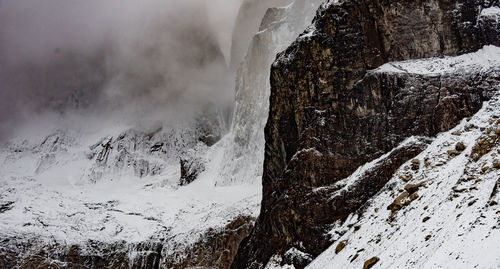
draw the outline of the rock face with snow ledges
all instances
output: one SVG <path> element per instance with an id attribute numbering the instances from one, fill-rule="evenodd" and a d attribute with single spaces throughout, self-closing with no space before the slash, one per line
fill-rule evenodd
<path id="1" fill-rule="evenodd" d="M 491 40 L 486 38 L 485 28 L 476 24 L 482 10 L 497 5 L 488 1 L 427 1 L 423 2 L 407 1 L 329 1 L 320 8 L 311 27 L 286 50 L 279 54 L 271 69 L 271 83 L 270 112 L 265 131 L 266 143 L 263 177 L 263 198 L 261 213 L 251 234 L 241 245 L 232 268 L 264 266 L 273 254 L 285 252 L 292 247 L 314 257 L 327 248 L 331 242 L 327 233 L 336 220 L 344 220 L 354 210 L 362 206 L 383 184 L 367 184 L 364 189 L 355 190 L 362 199 L 349 199 L 340 208 L 328 193 L 320 194 L 312 193 L 312 189 L 329 186 L 350 175 L 360 166 L 387 153 L 408 137 L 416 135 L 432 137 L 455 126 L 462 118 L 472 116 L 481 108 L 482 104 L 498 91 L 498 66 L 495 62 L 483 71 L 480 62 L 466 64 L 465 72 L 438 72 L 434 75 L 415 72 L 371 72 L 387 62 L 447 55 L 453 56 L 483 49 L 483 58 L 496 56 L 496 47 L 482 47 L 488 44 L 500 45 L 498 37 Z M 386 176 L 381 182 L 387 182 L 390 177 Z M 295 263 L 300 268 L 305 264 Z"/>

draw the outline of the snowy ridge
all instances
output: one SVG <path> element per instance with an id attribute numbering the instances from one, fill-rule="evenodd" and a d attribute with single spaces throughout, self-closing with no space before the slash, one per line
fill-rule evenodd
<path id="1" fill-rule="evenodd" d="M 361 268 L 366 261 L 373 257 L 380 259 L 373 268 L 497 268 L 500 264 L 500 257 L 496 251 L 500 240 L 499 219 L 498 213 L 500 197 L 495 194 L 500 174 L 499 168 L 493 168 L 499 164 L 500 147 L 498 143 L 477 161 L 471 159 L 473 149 L 482 136 L 489 135 L 500 130 L 500 97 L 496 96 L 469 120 L 463 120 L 459 126 L 438 136 L 428 148 L 414 159 L 401 166 L 383 190 L 368 202 L 368 206 L 364 211 L 354 215 L 331 231 L 331 235 L 337 235 L 336 242 L 306 268 Z M 422 184 L 417 190 L 417 197 L 394 214 L 387 208 L 401 192 L 406 184 Z M 457 153 L 453 151 L 459 141 L 467 147 L 463 152 Z M 336 255 L 336 246 L 346 239 L 346 246 Z M 421 168 L 417 171 L 409 169 L 417 159 Z M 411 180 L 407 182 L 402 181 L 410 175 Z"/>
<path id="2" fill-rule="evenodd" d="M 448 56 L 440 58 L 436 57 L 428 59 L 421 59 L 387 63 L 372 71 L 379 73 L 383 72 L 396 73 L 407 73 L 432 76 L 453 73 L 476 72 L 484 72 L 492 69 L 500 69 L 500 48 L 489 44 L 476 52 L 465 54 L 458 56 Z"/>

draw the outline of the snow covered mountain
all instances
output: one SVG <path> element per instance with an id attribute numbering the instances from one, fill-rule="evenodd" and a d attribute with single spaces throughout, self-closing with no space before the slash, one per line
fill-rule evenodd
<path id="1" fill-rule="evenodd" d="M 233 30 L 231 53 L 221 49 L 221 39 L 199 3 L 211 5 L 209 1 L 170 1 L 172 6 L 156 3 L 126 20 L 117 19 L 121 31 L 91 52 L 51 51 L 52 61 L 0 67 L 0 79 L 5 81 L 2 103 L 10 114 L 17 110 L 17 104 L 27 104 L 28 117 L 0 117 L 10 137 L 0 148 L 0 268 L 416 268 L 496 268 L 500 266 L 499 198 L 500 178 L 500 3 L 496 0 L 371 1 L 367 0 L 243 0 Z M 7 87 L 21 91 L 25 87 L 34 88 L 17 100 Z M 134 9 L 135 5 L 129 4 L 116 7 Z M 7 31 L 0 27 L 0 39 Z M 0 59 L 12 59 L 0 52 Z"/>
<path id="2" fill-rule="evenodd" d="M 1 200 L 1 213 L 0 232 L 5 240 L 0 243 L 0 267 L 19 266 L 25 268 L 42 265 L 105 267 L 124 266 L 143 268 L 160 265 L 167 268 L 183 268 L 187 265 L 228 267 L 241 240 L 246 236 L 258 213 L 261 197 L 260 179 L 262 170 L 264 142 L 263 127 L 267 118 L 269 90 L 269 68 L 277 52 L 285 48 L 307 27 L 320 1 L 297 1 L 287 6 L 270 9 L 265 15 L 259 30 L 249 47 L 247 56 L 241 64 L 237 77 L 235 113 L 231 125 L 226 116 L 227 111 L 209 106 L 200 114 L 158 121 L 156 115 L 150 120 L 141 120 L 140 126 L 108 114 L 109 119 L 96 120 L 104 115 L 74 115 L 70 113 L 57 123 L 51 115 L 42 115 L 22 124 L 0 151 Z M 175 114 L 175 105 L 173 109 L 162 109 L 160 113 Z M 210 237 L 214 242 L 205 243 Z M 265 3 L 252 3 L 258 6 Z"/>

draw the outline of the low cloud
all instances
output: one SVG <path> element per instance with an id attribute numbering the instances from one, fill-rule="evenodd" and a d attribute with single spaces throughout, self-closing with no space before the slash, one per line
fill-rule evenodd
<path id="1" fill-rule="evenodd" d="M 240 0 L 147 0 L 143 1 L 123 0 L 90 0 L 86 1 L 66 0 L 0 0 L 0 97 L 0 135 L 5 137 L 16 124 L 36 114 L 47 112 L 59 114 L 97 112 L 105 115 L 120 115 L 134 121 L 154 117 L 177 120 L 192 117 L 206 109 L 220 109 L 228 111 L 234 99 L 233 74 L 226 64 L 232 27 Z"/>

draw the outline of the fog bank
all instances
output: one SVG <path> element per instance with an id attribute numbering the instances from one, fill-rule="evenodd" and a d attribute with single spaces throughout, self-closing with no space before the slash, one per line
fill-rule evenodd
<path id="1" fill-rule="evenodd" d="M 0 97 L 0 137 L 5 137 L 17 124 L 36 115 L 46 113 L 61 115 L 72 113 L 99 115 L 103 117 L 120 117 L 132 122 L 140 122 L 144 120 L 188 120 L 206 110 L 220 109 L 229 112 L 234 100 L 233 73 L 227 66 L 232 30 L 240 0 L 147 0 L 143 1 L 123 0 L 90 0 L 86 1 L 66 0 L 0 0 Z"/>

